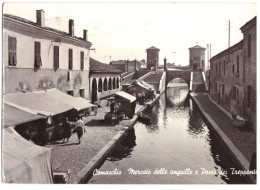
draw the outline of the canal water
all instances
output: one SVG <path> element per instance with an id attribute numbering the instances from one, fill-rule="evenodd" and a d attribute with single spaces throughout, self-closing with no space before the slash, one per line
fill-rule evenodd
<path id="1" fill-rule="evenodd" d="M 232 168 L 237 169 L 225 152 L 213 134 L 203 120 L 198 109 L 188 96 L 188 90 L 187 86 L 179 85 L 179 86 L 167 88 L 166 93 L 162 94 L 159 100 L 154 107 L 145 111 L 151 116 L 152 124 L 148 125 L 138 122 L 119 145 L 111 152 L 102 166 L 93 172 L 93 177 L 87 182 L 91 184 L 224 184 L 229 183 L 233 184 L 246 183 L 242 176 L 231 174 Z"/>

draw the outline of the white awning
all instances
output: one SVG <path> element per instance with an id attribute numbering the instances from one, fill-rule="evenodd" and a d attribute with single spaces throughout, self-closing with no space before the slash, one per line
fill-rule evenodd
<path id="1" fill-rule="evenodd" d="M 134 102 L 136 99 L 136 97 L 123 91 L 119 91 L 121 92 L 118 92 L 114 95 L 121 97 L 130 101 L 130 103 Z"/>

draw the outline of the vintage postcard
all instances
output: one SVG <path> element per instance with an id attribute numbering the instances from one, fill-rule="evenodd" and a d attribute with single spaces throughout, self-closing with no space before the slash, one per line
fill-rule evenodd
<path id="1" fill-rule="evenodd" d="M 3 2 L 2 7 L 2 145 L 1 153 L 2 183 L 29 184 L 212 184 L 256 184 L 256 127 L 256 66 L 257 48 L 256 40 L 257 15 L 256 2 L 203 2 L 145 1 L 141 3 L 131 1 L 127 2 L 44 2 L 40 3 L 28 2 Z"/>

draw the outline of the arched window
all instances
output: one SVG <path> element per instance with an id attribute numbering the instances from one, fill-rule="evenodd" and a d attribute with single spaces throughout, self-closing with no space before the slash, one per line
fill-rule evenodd
<path id="1" fill-rule="evenodd" d="M 108 90 L 111 90 L 112 88 L 112 82 L 111 78 L 109 78 L 108 85 Z"/>
<path id="2" fill-rule="evenodd" d="M 116 87 L 115 77 L 114 79 L 113 77 L 113 89 L 117 88 Z"/>
<path id="3" fill-rule="evenodd" d="M 107 78 L 104 79 L 103 90 L 106 91 L 107 91 Z"/>
<path id="4" fill-rule="evenodd" d="M 97 102 L 97 85 L 96 78 L 94 78 L 92 82 L 92 102 L 93 104 L 96 100 Z"/>
<path id="5" fill-rule="evenodd" d="M 117 85 L 117 88 L 119 88 L 119 78 L 117 76 L 117 83 L 116 81 Z"/>
<path id="6" fill-rule="evenodd" d="M 98 92 L 102 92 L 102 87 L 103 87 L 102 83 L 102 79 L 100 78 L 99 77 L 98 88 Z"/>

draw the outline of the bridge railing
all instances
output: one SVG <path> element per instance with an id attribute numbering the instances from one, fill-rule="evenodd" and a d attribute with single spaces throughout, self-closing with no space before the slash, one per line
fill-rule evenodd
<path id="1" fill-rule="evenodd" d="M 192 91 L 192 87 L 193 79 L 193 72 L 191 72 L 190 77 L 190 91 Z"/>

